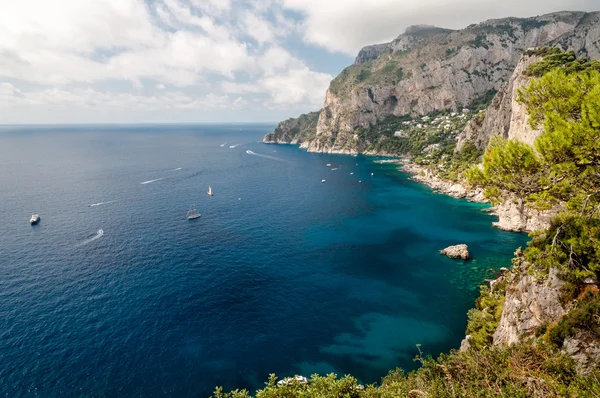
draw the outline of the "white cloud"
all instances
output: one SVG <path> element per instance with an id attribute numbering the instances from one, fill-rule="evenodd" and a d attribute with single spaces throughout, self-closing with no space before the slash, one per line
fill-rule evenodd
<path id="1" fill-rule="evenodd" d="M 510 16 L 525 17 L 563 10 L 599 10 L 600 0 L 546 0 L 542 2 L 524 2 L 520 0 L 507 0 L 500 2 L 493 0 L 405 0 L 401 1 L 395 0 L 343 0 L 332 1 L 310 0 L 283 0 L 284 5 L 303 14 L 305 18 L 301 26 L 306 40 L 332 51 L 339 51 L 353 56 L 363 46 L 391 40 L 403 32 L 406 27 L 415 24 L 432 24 L 438 26 L 452 28 L 462 28 L 470 24 L 493 18 L 501 18 Z"/>
<path id="2" fill-rule="evenodd" d="M 275 33 L 270 25 L 266 20 L 255 14 L 249 11 L 243 13 L 241 20 L 244 30 L 248 35 L 256 40 L 260 44 L 271 42 L 275 39 Z"/>
<path id="3" fill-rule="evenodd" d="M 0 13 L 0 48 L 21 51 L 36 50 L 41 48 L 53 51 L 89 54 L 99 49 L 136 48 L 154 44 L 160 38 L 156 29 L 152 24 L 149 11 L 142 1 L 134 0 L 61 0 L 60 5 L 53 1 L 21 0 L 17 1 L 2 1 L 2 13 Z"/>
<path id="4" fill-rule="evenodd" d="M 6 1 L 0 14 L 0 79 L 5 80 L 0 105 L 5 108 L 10 105 L 6 98 L 22 105 L 58 104 L 84 106 L 117 104 L 122 107 L 191 108 L 225 103 L 237 108 L 250 106 L 248 100 L 238 96 L 245 93 L 261 97 L 259 103 L 277 104 L 281 106 L 320 102 L 331 76 L 310 70 L 303 61 L 293 57 L 277 43 L 296 28 L 296 24 L 285 15 L 281 6 L 270 1 L 190 0 L 157 0 L 148 4 L 141 0 L 25 0 L 17 2 Z M 188 98 L 180 92 L 167 92 L 167 87 L 198 87 L 224 89 L 204 98 Z M 40 88 L 22 93 L 13 85 L 21 80 Z M 118 92 L 98 90 L 107 82 L 122 82 Z M 229 100 L 228 93 L 237 94 L 234 101 Z"/>
<path id="5" fill-rule="evenodd" d="M 322 106 L 325 91 L 333 77 L 329 74 L 312 71 L 300 60 L 294 57 L 281 47 L 272 47 L 256 60 L 263 73 L 255 82 L 239 84 L 225 81 L 222 85 L 223 92 L 234 93 L 252 93 L 267 92 L 271 99 L 265 103 L 270 106 L 279 108 L 299 104 L 305 104 L 312 109 Z"/>
<path id="6" fill-rule="evenodd" d="M 0 106 L 15 105 L 28 105 L 32 106 L 53 105 L 71 105 L 75 107 L 100 107 L 122 109 L 142 110 L 181 109 L 207 109 L 226 108 L 232 106 L 240 106 L 244 104 L 244 100 L 240 97 L 234 100 L 228 96 L 211 93 L 195 97 L 178 91 L 168 92 L 155 95 L 138 95 L 122 92 L 99 91 L 91 89 L 82 89 L 66 90 L 55 88 L 36 91 L 21 91 L 11 84 L 4 82 L 0 84 Z"/>

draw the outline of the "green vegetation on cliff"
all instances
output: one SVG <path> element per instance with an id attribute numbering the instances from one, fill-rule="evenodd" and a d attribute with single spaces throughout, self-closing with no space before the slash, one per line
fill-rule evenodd
<path id="1" fill-rule="evenodd" d="M 316 134 L 316 129 L 320 111 L 300 115 L 298 118 L 291 118 L 280 123 L 272 133 L 267 134 L 264 138 L 263 142 L 273 142 L 300 143 L 312 139 Z"/>
<path id="2" fill-rule="evenodd" d="M 562 292 L 562 301 L 575 308 L 555 325 L 548 325 L 537 334 L 560 348 L 565 338 L 583 329 L 600 340 L 600 299 L 597 286 L 600 275 L 600 71 L 598 62 L 576 59 L 573 53 L 564 53 L 556 49 L 542 48 L 534 53 L 546 56 L 543 60 L 530 66 L 526 72 L 536 77 L 519 94 L 519 101 L 526 105 L 532 127 L 543 126 L 544 131 L 531 147 L 516 141 L 494 137 L 484 154 L 482 167 L 473 167 L 468 174 L 470 181 L 484 187 L 486 196 L 496 203 L 505 200 L 506 193 L 513 194 L 523 206 L 545 209 L 558 206 L 563 209 L 548 230 L 531 233 L 532 239 L 525 253 L 526 260 L 532 264 L 529 271 L 541 276 L 546 275 L 551 267 L 559 269 L 561 279 L 567 281 Z"/>

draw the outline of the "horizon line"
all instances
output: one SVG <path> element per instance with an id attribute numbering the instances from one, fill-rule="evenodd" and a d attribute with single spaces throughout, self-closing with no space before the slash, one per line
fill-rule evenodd
<path id="1" fill-rule="evenodd" d="M 280 123 L 275 121 L 247 121 L 249 122 L 242 121 L 230 122 L 222 121 L 220 122 L 206 121 L 204 122 L 78 122 L 80 123 L 69 122 L 35 123 L 37 122 L 27 123 L 0 123 L 0 127 L 15 126 L 69 126 L 102 125 L 106 126 L 115 125 L 185 125 L 215 124 L 275 124 Z"/>

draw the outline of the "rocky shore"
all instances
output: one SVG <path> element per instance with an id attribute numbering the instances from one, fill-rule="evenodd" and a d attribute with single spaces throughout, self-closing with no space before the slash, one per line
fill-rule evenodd
<path id="1" fill-rule="evenodd" d="M 508 196 L 501 205 L 491 208 L 490 213 L 500 217 L 498 221 L 493 223 L 494 227 L 507 231 L 522 232 L 528 232 L 545 229 L 549 227 L 552 217 L 558 213 L 559 209 L 555 209 L 546 211 L 540 211 L 526 207 L 516 199 Z M 407 163 L 402 164 L 402 170 L 412 175 L 411 179 L 430 187 L 436 192 L 446 194 L 456 198 L 462 198 L 473 202 L 482 203 L 490 203 L 484 196 L 482 189 L 474 189 L 463 184 L 441 178 L 425 167 L 412 163 Z"/>
<path id="2" fill-rule="evenodd" d="M 406 163 L 402 165 L 402 170 L 412 175 L 411 179 L 431 187 L 434 191 L 452 196 L 456 198 L 463 198 L 473 202 L 486 203 L 489 201 L 484 197 L 482 189 L 472 189 L 460 183 L 441 178 L 425 167 L 412 163 Z"/>

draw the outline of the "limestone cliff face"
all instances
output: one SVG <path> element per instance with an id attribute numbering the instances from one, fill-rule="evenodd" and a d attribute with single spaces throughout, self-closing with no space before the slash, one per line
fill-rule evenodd
<path id="1" fill-rule="evenodd" d="M 560 289 L 564 283 L 558 276 L 556 269 L 551 269 L 548 277 L 541 280 L 527 273 L 528 264 L 524 263 L 514 268 L 506 277 L 507 279 L 506 297 L 503 312 L 498 326 L 494 334 L 494 345 L 509 345 L 534 336 L 536 331 L 540 326 L 554 322 L 558 320 L 567 313 L 567 309 L 560 303 Z"/>
<path id="2" fill-rule="evenodd" d="M 537 277 L 529 273 L 530 264 L 524 260 L 523 253 L 520 249 L 515 253 L 514 266 L 510 271 L 490 283 L 492 290 L 502 282 L 506 284 L 505 300 L 501 318 L 493 336 L 493 345 L 507 346 L 536 337 L 536 332 L 540 327 L 555 324 L 564 316 L 576 307 L 575 302 L 564 305 L 560 299 L 561 289 L 566 283 L 560 278 L 557 268 L 551 268 L 547 276 Z M 600 342 L 598 335 L 587 330 L 580 330 L 564 339 L 562 350 L 571 356 L 575 361 L 579 372 L 584 373 L 588 372 L 600 363 Z M 468 349 L 468 335 L 464 342 L 464 349 Z M 598 281 L 591 281 L 590 285 L 595 285 Z"/>
<path id="3" fill-rule="evenodd" d="M 345 69 L 331 82 L 313 135 L 297 138 L 291 129 L 286 134 L 284 125 L 265 142 L 301 142 L 302 146 L 313 152 L 348 153 L 363 153 L 373 143 L 356 133 L 356 129 L 376 124 L 389 116 L 410 115 L 414 117 L 438 110 L 459 110 L 494 92 L 499 92 L 494 101 L 495 113 L 492 108 L 484 120 L 478 119 L 479 125 L 470 125 L 458 141 L 460 146 L 469 138 L 483 148 L 493 132 L 530 142 L 535 133 L 527 129 L 526 116 L 514 103 L 516 91 L 525 78 L 517 70 L 522 53 L 529 48 L 552 44 L 594 58 L 600 58 L 600 13 L 561 12 L 526 19 L 508 18 L 488 21 L 456 31 L 428 26 L 412 27 L 392 42 L 364 47 L 359 53 L 353 65 Z M 524 60 L 521 69 L 533 60 Z"/>
<path id="4" fill-rule="evenodd" d="M 491 137 L 496 134 L 506 138 L 515 139 L 532 146 L 537 137 L 542 133 L 541 129 L 535 130 L 531 128 L 525 106 L 517 101 L 519 88 L 526 86 L 531 79 L 523 74 L 528 66 L 541 60 L 541 57 L 523 55 L 508 82 L 496 95 L 484 116 L 475 118 L 457 138 L 456 152 L 460 151 L 466 142 L 471 142 L 481 149 L 485 149 Z"/>
<path id="5" fill-rule="evenodd" d="M 525 206 L 520 200 L 514 197 L 507 197 L 503 203 L 494 208 L 494 213 L 499 217 L 499 221 L 492 224 L 501 230 L 524 232 L 538 231 L 547 229 L 550 225 L 552 218 L 557 215 L 560 210 L 559 208 L 542 211 Z"/>

